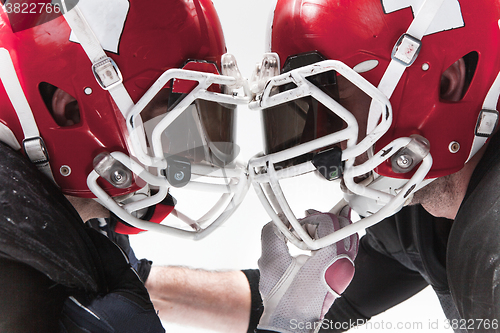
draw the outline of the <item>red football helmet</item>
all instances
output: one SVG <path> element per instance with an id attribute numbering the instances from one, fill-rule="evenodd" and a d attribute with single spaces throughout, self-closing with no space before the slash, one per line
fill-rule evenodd
<path id="1" fill-rule="evenodd" d="M 414 192 L 434 179 L 456 172 L 481 148 L 495 129 L 498 121 L 497 103 L 500 90 L 500 58 L 496 55 L 500 40 L 500 1 L 492 1 L 480 4 L 470 0 L 407 1 L 403 0 L 277 0 L 270 38 L 271 51 L 277 56 L 268 55 L 265 64 L 279 63 L 282 75 L 271 78 L 253 105 L 262 109 L 266 142 L 266 156 L 253 158 L 250 164 L 256 186 L 265 205 L 277 223 L 281 223 L 277 213 L 282 213 L 295 229 L 301 229 L 279 186 L 278 180 L 312 171 L 321 173 L 329 180 L 343 175 L 344 197 L 359 214 L 366 217 L 348 231 L 315 243 L 301 230 L 298 238 L 281 226 L 283 231 L 298 244 L 303 241 L 312 249 L 340 239 L 348 234 L 377 222 L 395 212 L 410 200 Z M 462 77 L 458 84 L 453 75 Z"/>
<path id="2" fill-rule="evenodd" d="M 61 0 L 56 7 L 48 0 L 43 2 L 7 1 L 0 12 L 0 80 L 0 140 L 16 149 L 20 149 L 68 195 L 91 198 L 95 197 L 121 219 L 137 227 L 198 236 L 206 229 L 211 230 L 229 216 L 243 198 L 247 185 L 244 169 L 236 161 L 234 106 L 246 99 L 222 92 L 238 86 L 236 77 L 220 75 L 220 70 L 237 73 L 233 59 L 227 55 L 221 25 L 211 0 L 180 0 L 143 2 L 134 0 L 80 1 Z M 142 215 L 155 215 L 150 210 L 166 199 L 172 188 L 219 193 L 221 197 L 200 219 L 192 218 L 176 209 L 173 213 L 193 229 L 164 227 L 136 218 Z M 214 221 L 213 228 L 206 226 Z"/>

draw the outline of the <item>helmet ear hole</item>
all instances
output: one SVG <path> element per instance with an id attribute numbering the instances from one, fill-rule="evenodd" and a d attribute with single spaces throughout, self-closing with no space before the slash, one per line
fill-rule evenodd
<path id="1" fill-rule="evenodd" d="M 472 51 L 464 56 L 453 64 L 445 71 L 443 73 L 441 78 L 440 95 L 440 99 L 447 101 L 460 101 L 466 94 L 474 76 L 478 61 L 478 54 L 476 51 Z"/>
<path id="2" fill-rule="evenodd" d="M 75 125 L 80 122 L 80 115 L 79 106 L 77 100 L 72 96 L 70 94 L 59 88 L 46 82 L 41 82 L 39 85 L 39 90 L 42 98 L 47 108 L 54 120 L 59 126 L 63 127 Z"/>
<path id="3" fill-rule="evenodd" d="M 466 73 L 464 60 L 461 58 L 454 63 L 444 71 L 441 77 L 440 90 L 440 98 L 445 101 L 456 102 L 462 99 L 464 86 L 465 86 L 465 73 Z"/>

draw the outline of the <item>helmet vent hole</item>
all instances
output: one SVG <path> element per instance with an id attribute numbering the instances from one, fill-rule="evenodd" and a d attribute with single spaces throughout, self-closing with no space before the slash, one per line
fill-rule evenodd
<path id="1" fill-rule="evenodd" d="M 467 92 L 473 79 L 476 70 L 478 59 L 478 52 L 473 51 L 458 60 L 447 68 L 443 73 L 441 77 L 440 92 L 440 98 L 445 101 L 452 102 L 457 102 L 463 99 Z"/>
<path id="2" fill-rule="evenodd" d="M 463 57 L 465 63 L 466 73 L 464 87 L 462 94 L 462 98 L 465 96 L 472 81 L 477 67 L 478 61 L 478 53 L 475 51 L 469 53 Z"/>
<path id="3" fill-rule="evenodd" d="M 39 85 L 39 91 L 44 102 L 50 114 L 58 126 L 64 127 L 76 125 L 80 122 L 80 111 L 78 103 L 76 99 L 68 93 L 61 89 L 47 82 L 41 82 Z"/>

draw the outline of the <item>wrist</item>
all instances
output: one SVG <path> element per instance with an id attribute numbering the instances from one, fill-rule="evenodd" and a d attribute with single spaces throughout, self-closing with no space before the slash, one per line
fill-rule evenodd
<path id="1" fill-rule="evenodd" d="M 251 269 L 247 270 L 242 270 L 249 283 L 251 296 L 251 302 L 249 323 L 247 333 L 254 333 L 256 330 L 264 309 L 262 299 L 259 290 L 259 286 L 260 274 L 259 270 L 255 269 Z"/>

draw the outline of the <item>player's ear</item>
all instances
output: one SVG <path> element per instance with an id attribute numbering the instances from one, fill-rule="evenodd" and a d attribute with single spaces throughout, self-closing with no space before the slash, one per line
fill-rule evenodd
<path id="1" fill-rule="evenodd" d="M 54 93 L 52 97 L 52 113 L 55 120 L 58 125 L 63 126 L 70 126 L 76 124 L 80 122 L 80 118 L 79 107 L 76 99 L 62 89 L 57 88 Z"/>
<path id="2" fill-rule="evenodd" d="M 447 101 L 458 101 L 462 98 L 465 82 L 466 71 L 464 59 L 460 58 L 447 69 L 443 73 L 441 77 L 440 94 L 440 98 Z"/>

